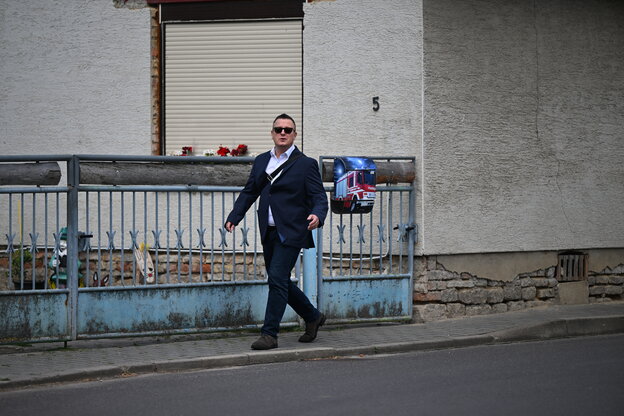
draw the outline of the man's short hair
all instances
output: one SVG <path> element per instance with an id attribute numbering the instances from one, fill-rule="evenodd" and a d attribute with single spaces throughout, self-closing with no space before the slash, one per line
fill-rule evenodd
<path id="1" fill-rule="evenodd" d="M 279 115 L 274 119 L 273 124 L 279 119 L 287 119 L 291 121 L 292 121 L 293 124 L 296 132 L 296 124 L 293 118 L 287 114 L 283 113 Z"/>

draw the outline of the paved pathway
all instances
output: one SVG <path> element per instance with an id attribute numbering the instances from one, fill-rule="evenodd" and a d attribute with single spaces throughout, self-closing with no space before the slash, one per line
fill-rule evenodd
<path id="1" fill-rule="evenodd" d="M 309 345 L 297 342 L 300 332 L 284 332 L 279 339 L 279 348 L 268 351 L 252 351 L 249 346 L 259 334 L 208 334 L 189 336 L 73 341 L 65 349 L 62 342 L 22 346 L 0 345 L 0 390 L 53 382 L 72 381 L 154 372 L 179 371 L 297 360 L 361 354 L 389 353 L 431 349 L 452 348 L 473 345 L 575 336 L 624 333 L 624 301 L 603 304 L 556 306 L 419 324 L 386 324 L 343 327 L 323 326 L 320 331 L 318 339 Z"/>

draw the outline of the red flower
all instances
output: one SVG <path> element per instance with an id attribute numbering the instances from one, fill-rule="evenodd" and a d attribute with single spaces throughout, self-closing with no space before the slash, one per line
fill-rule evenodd
<path id="1" fill-rule="evenodd" d="M 230 152 L 230 151 L 227 147 L 219 146 L 219 148 L 217 152 L 218 155 L 223 156 L 227 156 Z"/>
<path id="2" fill-rule="evenodd" d="M 235 150 L 237 151 L 237 155 L 244 155 L 247 151 L 248 150 L 248 146 L 244 144 L 239 144 L 237 148 Z"/>
<path id="3" fill-rule="evenodd" d="M 182 149 L 182 156 L 186 156 L 191 155 L 193 151 L 193 147 L 191 146 L 183 146 Z"/>

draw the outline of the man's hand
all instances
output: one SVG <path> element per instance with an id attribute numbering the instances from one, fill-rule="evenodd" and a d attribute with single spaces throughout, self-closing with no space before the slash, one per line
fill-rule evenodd
<path id="1" fill-rule="evenodd" d="M 225 225 L 225 229 L 229 232 L 231 232 L 235 229 L 235 225 L 228 221 Z"/>
<path id="2" fill-rule="evenodd" d="M 307 218 L 308 222 L 309 220 L 308 230 L 312 230 L 318 227 L 320 223 L 319 219 L 316 215 L 312 214 L 310 214 Z"/>

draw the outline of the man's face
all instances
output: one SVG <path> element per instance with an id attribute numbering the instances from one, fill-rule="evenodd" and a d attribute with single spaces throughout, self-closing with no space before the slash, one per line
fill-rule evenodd
<path id="1" fill-rule="evenodd" d="M 281 149 L 284 151 L 288 149 L 294 142 L 297 135 L 294 124 L 291 120 L 287 119 L 277 119 L 274 123 L 271 131 L 271 135 L 276 147 Z M 285 129 L 290 129 L 291 133 L 287 133 Z M 274 130 L 279 127 L 279 134 Z"/>

